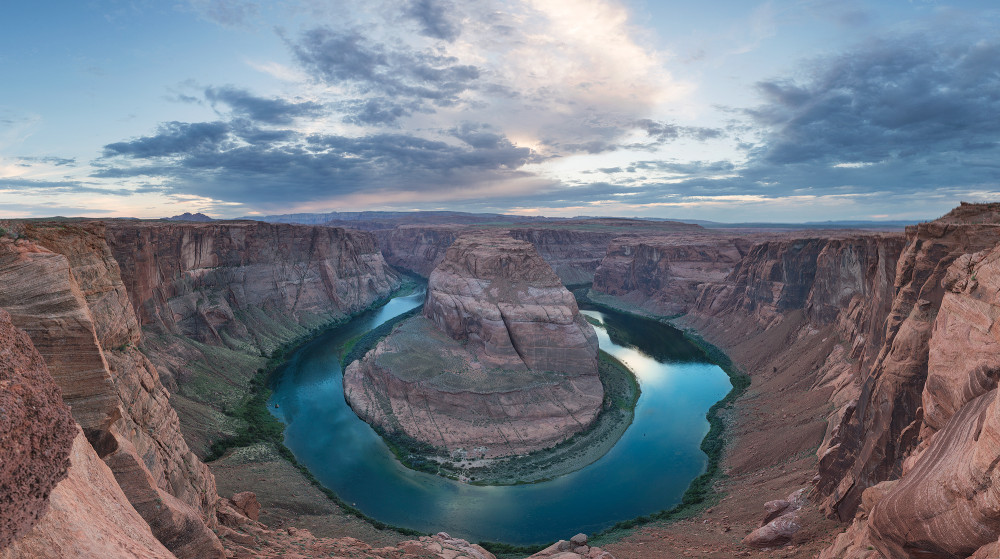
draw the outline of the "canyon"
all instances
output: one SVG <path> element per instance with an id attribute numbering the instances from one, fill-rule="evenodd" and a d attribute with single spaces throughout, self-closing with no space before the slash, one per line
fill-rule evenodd
<path id="1" fill-rule="evenodd" d="M 996 317 L 1000 315 L 1000 204 L 964 204 L 940 219 L 895 232 L 855 231 L 706 230 L 697 225 L 602 219 L 559 222 L 424 224 L 391 223 L 365 231 L 326 226 L 252 222 L 4 221 L 0 249 L 0 328 L 7 369 L 0 369 L 0 398 L 5 436 L 26 445 L 18 455 L 39 480 L 5 479 L 0 490 L 16 499 L 18 515 L 3 515 L 0 557 L 275 557 L 293 552 L 302 556 L 491 557 L 490 552 L 443 534 L 414 539 L 377 533 L 369 544 L 312 528 L 267 526 L 240 493 L 266 484 L 246 474 L 256 465 L 229 468 L 234 453 L 208 467 L 203 461 L 213 444 L 248 427 L 232 411 L 251 394 L 251 379 L 284 347 L 390 297 L 404 281 L 394 267 L 432 279 L 426 317 L 445 341 L 476 331 L 478 360 L 496 365 L 549 359 L 547 351 L 518 351 L 518 328 L 500 327 L 504 320 L 469 321 L 468 268 L 455 241 L 466 235 L 500 235 L 534 247 L 535 257 L 547 261 L 543 287 L 583 286 L 594 303 L 671 322 L 723 350 L 752 381 L 744 395 L 720 411 L 727 441 L 713 495 L 679 522 L 646 525 L 600 550 L 618 557 L 705 556 L 779 556 L 835 558 L 993 557 L 1000 551 L 1000 524 L 993 485 L 1000 441 Z M 577 303 L 550 291 L 562 318 Z M 567 543 L 547 555 L 577 552 Z M 264 514 L 281 499 L 264 500 Z M 584 333 L 574 348 L 589 347 Z M 223 482 L 231 499 L 218 495 Z"/>

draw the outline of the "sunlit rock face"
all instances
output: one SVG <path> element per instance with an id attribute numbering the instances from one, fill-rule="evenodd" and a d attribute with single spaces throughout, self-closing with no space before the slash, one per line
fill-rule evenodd
<path id="1" fill-rule="evenodd" d="M 488 456 L 522 454 L 552 445 L 587 427 L 596 418 L 603 402 L 603 388 L 598 375 L 596 335 L 579 311 L 575 300 L 530 243 L 502 235 L 475 234 L 458 238 L 431 275 L 423 315 L 406 320 L 362 359 L 349 365 L 345 373 L 345 395 L 359 416 L 388 431 L 400 431 L 413 438 L 449 450 L 480 448 Z"/>

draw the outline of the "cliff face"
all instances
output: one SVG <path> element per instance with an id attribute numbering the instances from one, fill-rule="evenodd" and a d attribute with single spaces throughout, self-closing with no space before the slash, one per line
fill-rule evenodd
<path id="1" fill-rule="evenodd" d="M 30 335 L 95 451 L 109 465 L 126 496 L 147 522 L 158 516 L 167 518 L 154 525 L 154 534 L 170 547 L 168 534 L 186 526 L 183 542 L 170 548 L 181 557 L 222 557 L 222 547 L 207 525 L 213 524 L 216 495 L 214 480 L 207 468 L 191 453 L 181 433 L 179 421 L 154 367 L 135 346 L 141 339 L 138 323 L 130 305 L 115 261 L 104 238 L 104 227 L 99 223 L 66 224 L 25 224 L 20 241 L 0 240 L 0 274 L 5 288 L 0 289 L 0 306 L 10 310 L 12 321 Z"/>
<path id="2" fill-rule="evenodd" d="M 28 336 L 14 327 L 7 313 L 0 309 L 0 446 L 4 453 L 0 475 L 0 551 L 33 527 L 47 510 L 50 491 L 68 474 L 70 449 L 77 430 L 67 406 L 63 403 L 59 389 L 48 373 L 42 358 L 34 348 Z"/>
<path id="3" fill-rule="evenodd" d="M 597 340 L 594 331 L 579 312 L 575 300 L 530 243 L 495 234 L 462 236 L 454 242 L 443 261 L 431 274 L 423 316 L 411 318 L 400 325 L 361 360 L 348 365 L 344 375 L 345 395 L 360 417 L 390 432 L 402 432 L 413 438 L 453 452 L 477 450 L 487 457 L 521 454 L 556 444 L 592 424 L 603 403 L 603 388 L 597 372 Z"/>
<path id="4" fill-rule="evenodd" d="M 477 233 L 502 234 L 531 243 L 565 285 L 589 284 L 594 281 L 596 272 L 608 253 L 609 242 L 620 237 L 640 238 L 640 233 L 630 232 L 636 228 L 652 230 L 649 234 L 641 234 L 642 238 L 675 230 L 677 235 L 702 231 L 700 226 L 674 223 L 638 222 L 630 220 L 594 220 L 547 226 L 523 226 L 507 228 L 488 228 L 470 225 L 402 226 L 393 229 L 374 231 L 385 258 L 390 264 L 427 277 L 443 259 L 447 250 L 459 235 Z"/>
<path id="5" fill-rule="evenodd" d="M 140 344 L 174 393 L 173 400 L 190 444 L 201 453 L 227 430 L 220 411 L 241 401 L 248 389 L 249 379 L 277 347 L 322 326 L 344 318 L 391 294 L 401 284 L 398 277 L 385 263 L 371 234 L 326 227 L 240 222 L 196 224 L 124 222 L 108 225 L 106 236 L 121 271 L 128 296 L 145 333 Z"/>
<path id="6" fill-rule="evenodd" d="M 468 228 L 456 225 L 454 226 L 404 226 L 392 229 L 385 229 L 374 232 L 378 240 L 379 246 L 385 259 L 390 264 L 426 278 L 442 260 L 447 250 L 458 236 Z"/>
<path id="7" fill-rule="evenodd" d="M 152 533 L 148 524 L 133 508 L 111 470 L 98 456 L 81 432 L 72 440 L 71 463 L 67 477 L 57 485 L 50 495 L 48 511 L 29 532 L 5 549 L 0 549 L 0 559 L 132 559 L 139 557 L 146 559 L 173 559 L 177 558 Z"/>
<path id="8" fill-rule="evenodd" d="M 829 448 L 820 459 L 818 492 L 827 496 L 823 506 L 843 520 L 853 518 L 865 489 L 881 481 L 898 478 L 903 473 L 903 461 L 919 442 L 924 410 L 921 399 L 927 377 L 930 340 L 935 319 L 939 317 L 944 290 L 942 283 L 949 266 L 962 255 L 990 248 L 1000 241 L 1000 226 L 931 222 L 908 228 L 906 245 L 898 261 L 891 308 L 885 319 L 884 339 L 870 371 L 863 371 L 858 400 L 847 408 L 830 441 Z"/>
<path id="9" fill-rule="evenodd" d="M 739 263 L 751 245 L 750 241 L 710 235 L 678 236 L 616 238 L 610 245 L 595 274 L 593 288 L 595 292 L 613 296 L 619 300 L 657 314 L 674 315 L 686 312 L 694 304 L 700 285 L 721 283 Z"/>
<path id="10" fill-rule="evenodd" d="M 926 381 L 917 397 L 923 412 L 915 421 L 923 420 L 916 447 L 901 465 L 902 476 L 880 499 L 869 514 L 867 527 L 873 544 L 887 557 L 963 557 L 978 553 L 982 557 L 995 556 L 1000 535 L 1000 517 L 995 504 L 999 497 L 996 464 L 1000 455 L 1000 405 L 997 387 L 1000 370 L 998 319 L 1000 315 L 1000 247 L 961 255 L 943 273 L 939 307 L 933 320 L 926 347 Z M 976 239 L 990 238 L 989 232 L 978 230 Z M 970 227 L 980 229 L 989 225 L 979 224 Z"/>
<path id="11" fill-rule="evenodd" d="M 597 339 L 593 329 L 579 312 L 575 299 L 530 244 L 502 236 L 467 236 L 459 238 L 449 249 L 445 258 L 431 275 L 423 314 L 449 336 L 458 341 L 469 340 L 469 347 L 484 363 L 509 370 L 529 370 L 577 374 L 597 374 Z"/>

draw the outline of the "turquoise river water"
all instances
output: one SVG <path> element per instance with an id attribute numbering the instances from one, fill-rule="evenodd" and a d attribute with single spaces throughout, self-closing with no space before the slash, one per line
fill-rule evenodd
<path id="1" fill-rule="evenodd" d="M 699 448 L 709 426 L 704 414 L 732 388 L 727 375 L 673 328 L 657 322 L 606 311 L 583 310 L 605 326 L 596 328 L 601 348 L 628 366 L 639 379 L 641 390 L 633 424 L 609 453 L 585 468 L 546 482 L 513 486 L 475 486 L 408 469 L 400 464 L 375 432 L 356 416 L 344 400 L 340 356 L 343 343 L 424 302 L 424 292 L 392 299 L 386 304 L 322 335 L 296 351 L 275 378 L 269 409 L 286 424 L 286 444 L 322 483 L 369 516 L 387 523 L 431 533 L 442 531 L 473 541 L 489 540 L 517 544 L 536 544 L 566 538 L 578 532 L 593 533 L 626 519 L 670 508 L 679 501 L 690 482 L 704 471 L 707 458 Z"/>

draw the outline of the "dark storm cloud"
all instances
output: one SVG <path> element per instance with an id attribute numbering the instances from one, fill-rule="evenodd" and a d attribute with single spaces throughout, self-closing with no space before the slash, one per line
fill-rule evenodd
<path id="1" fill-rule="evenodd" d="M 461 33 L 461 28 L 449 18 L 449 13 L 454 11 L 454 4 L 443 0 L 411 0 L 404 6 L 404 13 L 416 21 L 420 25 L 421 34 L 451 42 L 455 40 Z"/>
<path id="2" fill-rule="evenodd" d="M 320 103 L 308 102 L 292 102 L 279 98 L 266 98 L 255 96 L 246 90 L 230 86 L 218 87 L 210 87 L 205 90 L 205 96 L 214 107 L 218 103 L 223 103 L 227 105 L 237 114 L 261 123 L 282 125 L 292 123 L 296 118 L 307 117 L 315 117 L 323 114 L 323 107 Z"/>
<path id="3" fill-rule="evenodd" d="M 487 182 L 526 176 L 520 169 L 531 158 L 531 149 L 516 146 L 496 130 L 480 125 L 465 125 L 443 133 L 456 141 L 433 140 L 406 134 L 374 134 L 358 137 L 325 134 L 303 135 L 292 130 L 260 129 L 246 119 L 223 123 L 167 123 L 154 135 L 105 146 L 105 157 L 95 162 L 98 169 L 92 176 L 103 178 L 164 177 L 168 191 L 196 194 L 229 201 L 276 203 L 290 200 L 307 201 L 363 192 L 374 187 L 398 191 L 429 189 L 458 191 Z"/>
<path id="4" fill-rule="evenodd" d="M 327 27 L 318 27 L 307 31 L 296 41 L 289 44 L 300 63 L 319 80 L 342 86 L 346 82 L 354 85 L 361 94 L 373 94 L 395 98 L 417 99 L 444 106 L 456 103 L 459 94 L 475 86 L 480 77 L 480 69 L 471 65 L 459 64 L 456 58 L 427 51 L 420 51 L 370 42 L 358 32 L 337 30 Z"/>
<path id="5" fill-rule="evenodd" d="M 874 163 L 898 159 L 920 160 L 947 153 L 963 156 L 984 152 L 994 152 L 1000 139 L 1000 119 L 994 118 L 1000 108 L 1000 44 L 995 40 L 955 44 L 941 43 L 926 35 L 909 35 L 875 42 L 864 48 L 827 61 L 806 81 L 773 80 L 761 82 L 759 88 L 769 103 L 749 112 L 755 120 L 772 131 L 760 156 L 764 163 L 775 164 Z"/>
<path id="6" fill-rule="evenodd" d="M 118 155 L 141 158 L 160 157 L 174 155 L 188 154 L 199 151 L 214 151 L 219 148 L 219 144 L 228 138 L 229 126 L 224 122 L 186 123 L 175 121 L 161 124 L 155 135 L 105 145 L 103 152 L 105 157 Z"/>

